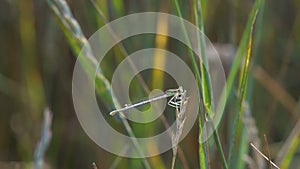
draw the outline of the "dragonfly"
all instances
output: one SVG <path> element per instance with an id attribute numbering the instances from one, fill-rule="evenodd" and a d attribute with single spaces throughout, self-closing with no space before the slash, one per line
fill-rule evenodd
<path id="1" fill-rule="evenodd" d="M 173 97 L 168 101 L 168 105 L 175 108 L 175 109 L 179 111 L 180 110 L 180 106 L 184 100 L 184 98 L 186 94 L 186 90 L 184 90 L 182 86 L 178 86 L 180 87 L 176 89 L 169 89 L 165 91 L 163 95 L 158 96 L 151 98 L 147 100 L 141 101 L 130 105 L 126 104 L 125 107 L 111 111 L 110 114 L 112 116 L 120 112 L 126 111 L 133 108 L 159 100 L 164 98 Z"/>

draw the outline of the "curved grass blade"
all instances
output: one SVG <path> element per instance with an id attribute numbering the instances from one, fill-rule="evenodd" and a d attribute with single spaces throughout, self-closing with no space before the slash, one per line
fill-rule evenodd
<path id="1" fill-rule="evenodd" d="M 86 38 L 83 34 L 79 25 L 75 18 L 73 16 L 70 10 L 68 5 L 65 0 L 47 0 L 48 3 L 52 11 L 53 11 L 58 22 L 66 36 L 75 55 L 78 56 L 80 51 L 82 47 L 86 45 L 86 50 L 83 50 L 83 54 L 85 57 L 80 57 L 80 62 L 88 75 L 88 76 L 93 74 L 92 66 L 97 67 L 97 62 L 94 56 Z M 113 94 L 112 94 L 109 81 L 105 77 L 102 73 L 101 69 L 97 69 L 95 82 L 96 86 L 96 91 L 100 94 L 102 99 L 112 104 L 114 99 L 117 108 L 122 108 Z M 135 137 L 133 132 L 128 122 L 124 117 L 120 116 L 123 124 L 130 137 Z M 141 149 L 137 141 L 133 139 L 133 143 L 137 149 L 138 153 L 139 153 L 143 156 Z M 147 160 L 143 158 L 142 161 L 146 169 L 150 169 L 150 166 Z"/>
<path id="2" fill-rule="evenodd" d="M 240 157 L 242 155 L 239 150 L 238 146 L 243 144 L 240 143 L 242 142 L 238 142 L 238 138 L 242 136 L 244 132 L 242 130 L 243 128 L 242 123 L 242 119 L 244 110 L 243 103 L 245 101 L 248 81 L 249 64 L 251 60 L 251 53 L 252 43 L 253 29 L 259 9 L 260 5 L 260 1 L 256 1 L 256 2 L 253 8 L 250 19 L 248 22 L 247 26 L 250 25 L 249 30 L 248 27 L 247 27 L 245 32 L 243 32 L 249 34 L 244 36 L 243 37 L 242 41 L 243 43 L 240 47 L 237 54 L 234 64 L 231 70 L 231 74 L 229 75 L 230 81 L 228 86 L 230 86 L 230 92 L 233 85 L 233 79 L 231 78 L 235 77 L 236 72 L 238 69 L 239 62 L 236 60 L 241 59 L 243 51 L 241 50 L 244 48 L 243 44 L 246 43 L 245 39 L 248 39 L 247 44 L 247 53 L 242 66 L 241 69 L 239 80 L 238 89 L 238 99 L 235 104 L 235 108 L 236 112 L 234 116 L 234 118 L 232 130 L 232 135 L 230 143 L 229 152 L 229 167 L 236 166 L 237 161 L 241 160 Z M 233 152 L 236 152 L 235 157 L 235 163 L 231 162 L 233 161 Z"/>

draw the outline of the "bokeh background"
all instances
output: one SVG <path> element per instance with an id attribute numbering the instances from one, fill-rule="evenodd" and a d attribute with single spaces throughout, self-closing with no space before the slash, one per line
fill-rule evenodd
<path id="1" fill-rule="evenodd" d="M 48 168 L 92 168 L 92 162 L 96 162 L 99 168 L 108 168 L 115 164 L 117 168 L 143 168 L 140 159 L 119 158 L 100 148 L 86 135 L 81 127 L 74 111 L 72 99 L 72 74 L 76 58 L 62 30 L 50 9 L 46 0 L 0 0 L 0 7 L 0 162 L 0 168 L 30 168 L 30 164 L 34 159 L 34 151 L 41 136 L 43 113 L 47 106 L 53 112 L 52 131 L 52 138 L 44 158 Z M 300 84 L 300 0 L 266 0 L 258 16 L 253 35 L 253 49 L 249 83 L 252 87 L 248 93 L 249 97 L 250 124 L 257 130 L 253 139 L 258 139 L 261 145 L 261 150 L 266 153 L 267 151 L 263 135 L 267 136 L 271 159 L 276 160 L 281 149 L 291 134 L 297 138 L 290 168 L 299 168 L 300 151 L 298 147 L 300 132 L 296 124 L 300 116 L 299 104 Z M 235 0 L 209 0 L 203 7 L 203 13 L 206 35 L 216 47 L 220 55 L 227 74 L 239 44 L 254 2 L 250 0 L 241 1 Z M 169 0 L 162 1 L 156 0 L 98 0 L 97 4 L 109 21 L 129 14 L 148 11 L 155 12 L 164 12 L 177 15 L 174 3 Z M 68 3 L 85 36 L 89 37 L 104 24 L 91 1 L 81 0 L 69 0 Z M 189 63 L 184 46 L 174 40 L 152 35 L 142 35 L 125 40 L 123 44 L 129 53 L 147 47 L 158 47 L 170 50 L 179 55 Z M 198 160 L 197 123 L 188 136 L 182 141 L 181 146 L 190 168 L 198 168 L 199 164 Z M 105 56 L 103 65 L 105 74 L 109 80 L 117 65 L 124 58 L 117 47 Z M 171 86 L 172 79 L 165 74 L 163 80 L 157 84 L 157 80 L 154 75 L 162 74 L 151 70 L 140 73 L 151 89 L 157 85 L 165 89 Z M 227 106 L 219 131 L 224 151 L 228 152 L 228 126 L 231 108 Z M 154 168 L 170 168 L 172 154 L 171 150 L 160 156 L 149 158 L 150 165 Z M 180 2 L 184 18 L 194 23 L 194 19 L 192 11 L 192 0 Z M 134 90 L 131 95 L 134 100 L 146 96 L 136 82 L 133 86 Z M 219 157 L 211 152 L 212 169 L 220 167 Z M 143 47 L 140 42 L 145 40 L 149 43 Z M 116 124 L 116 128 L 124 130 L 121 124 Z M 179 159 L 176 166 L 181 169 L 181 163 Z M 149 126 L 150 131 L 154 132 L 153 126 Z M 106 103 L 100 98 L 99 104 Z M 108 112 L 112 107 L 107 107 Z M 117 118 L 114 123 L 119 123 Z M 166 40 L 163 44 L 159 42 Z M 162 128 L 161 125 L 154 126 Z"/>

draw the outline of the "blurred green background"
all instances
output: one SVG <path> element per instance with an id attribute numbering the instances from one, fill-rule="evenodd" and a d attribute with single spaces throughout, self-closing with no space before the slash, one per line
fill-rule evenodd
<path id="1" fill-rule="evenodd" d="M 45 156 L 45 163 L 51 168 L 92 168 L 92 162 L 96 162 L 99 168 L 110 168 L 118 157 L 100 148 L 85 134 L 80 125 L 74 111 L 72 99 L 72 74 L 76 58 L 63 32 L 45 0 L 0 0 L 0 135 L 0 168 L 8 168 L 16 165 L 20 162 L 29 162 L 33 161 L 35 147 L 40 137 L 44 108 L 49 107 L 53 113 L 52 138 Z M 297 147 L 300 138 L 299 127 L 295 126 L 300 116 L 299 104 L 300 84 L 300 1 L 294 0 L 266 0 L 258 16 L 253 37 L 253 59 L 251 64 L 250 79 L 252 87 L 249 93 L 252 124 L 258 129 L 257 138 L 261 140 L 261 148 L 264 153 L 268 152 L 262 135 L 267 135 L 271 159 L 276 160 L 281 149 L 291 132 L 295 130 L 298 139 L 290 167 L 295 168 L 299 167 L 300 151 Z M 229 69 L 247 22 L 254 1 L 250 0 L 241 1 L 235 0 L 211 0 L 204 3 L 203 13 L 206 35 L 215 45 L 220 55 L 227 74 Z M 167 0 L 98 0 L 97 4 L 109 21 L 130 14 L 140 12 L 164 12 L 177 15 L 173 1 Z M 75 18 L 78 22 L 84 34 L 88 38 L 104 24 L 91 1 L 81 0 L 67 1 Z M 128 53 L 144 48 L 139 42 L 146 39 L 149 43 L 147 47 L 157 47 L 170 49 L 187 60 L 186 50 L 172 39 L 167 41 L 165 47 L 156 42 L 159 37 L 152 35 L 136 36 L 123 42 Z M 197 123 L 194 128 L 181 144 L 189 168 L 198 168 Z M 118 63 L 123 59 L 117 46 L 106 57 L 103 65 L 105 74 L 109 80 Z M 230 106 L 227 106 L 221 123 L 220 136 L 224 151 L 228 152 L 228 124 L 230 120 Z M 172 154 L 171 150 L 159 156 L 150 158 L 148 160 L 152 168 L 169 168 Z M 120 158 L 120 162 L 116 168 L 144 168 L 139 159 Z M 179 2 L 184 18 L 194 23 L 194 19 L 192 11 L 192 0 Z M 141 74 L 151 88 L 155 88 L 152 83 L 155 72 L 146 71 Z M 211 153 L 212 168 L 220 168 L 219 157 Z M 142 90 L 138 88 L 132 97 L 140 98 L 144 96 Z M 165 77 L 163 88 L 168 88 L 169 77 Z M 181 162 L 177 159 L 177 167 L 181 169 Z M 116 125 L 121 131 L 123 125 Z"/>

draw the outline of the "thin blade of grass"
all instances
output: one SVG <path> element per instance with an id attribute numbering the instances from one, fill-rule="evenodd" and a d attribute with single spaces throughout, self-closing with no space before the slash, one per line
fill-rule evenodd
<path id="1" fill-rule="evenodd" d="M 109 168 L 110 169 L 116 169 L 120 163 L 122 159 L 122 157 L 118 156 L 117 156 L 112 163 Z M 124 153 L 128 151 L 129 147 L 127 144 L 126 147 L 125 145 L 121 151 L 121 153 Z"/>
<path id="2" fill-rule="evenodd" d="M 34 154 L 34 169 L 42 169 L 44 164 L 44 158 L 45 154 L 50 142 L 52 135 L 52 129 L 51 131 L 52 120 L 53 114 L 48 107 L 44 110 L 43 117 L 43 121 L 41 133 L 41 137 L 36 147 Z"/>
<path id="3" fill-rule="evenodd" d="M 225 96 L 227 101 L 233 88 L 236 77 L 237 74 L 239 69 L 242 58 L 244 56 L 244 52 L 248 44 L 249 39 L 250 37 L 250 33 L 253 21 L 254 21 L 256 17 L 256 13 L 261 6 L 263 0 L 256 0 L 250 14 L 249 21 L 248 19 L 247 24 L 244 32 L 239 46 L 230 70 L 227 81 L 227 89 L 226 91 L 227 95 Z M 223 92 L 224 94 L 226 93 L 224 92 Z"/>
<path id="4" fill-rule="evenodd" d="M 273 162 L 265 155 L 258 149 L 256 147 L 253 143 L 250 143 L 251 146 L 264 158 L 269 161 L 270 161 L 271 165 L 278 169 L 281 169 Z"/>
<path id="5" fill-rule="evenodd" d="M 212 110 L 214 105 L 213 104 L 213 99 L 212 94 L 210 77 L 208 73 L 208 66 L 207 59 L 205 53 L 205 42 L 203 38 L 203 36 L 197 35 L 198 41 L 200 41 L 201 57 L 200 65 L 201 67 L 201 75 L 202 79 L 200 78 L 200 74 L 197 65 L 197 61 L 196 63 L 195 57 L 191 49 L 188 50 L 190 58 L 192 62 L 193 69 L 196 76 L 199 87 L 202 92 L 202 96 L 205 108 L 206 115 L 204 115 L 210 119 L 212 119 L 214 114 Z M 204 30 L 203 21 L 201 13 L 201 5 L 200 1 L 195 0 L 194 2 L 194 6 L 196 22 L 197 25 L 203 33 Z M 207 168 L 207 163 L 206 152 L 207 154 L 206 146 L 200 143 L 199 148 L 199 153 L 200 167 L 203 168 Z M 214 138 L 218 148 L 222 161 L 223 167 L 227 169 L 227 164 L 225 158 L 220 141 L 219 137 L 217 132 L 214 132 Z M 182 15 L 179 5 L 178 1 L 174 0 L 175 6 L 179 17 L 183 18 Z M 199 133 L 201 133 L 203 129 L 202 126 L 202 117 L 200 113 L 199 116 Z M 182 29 L 186 38 L 188 39 L 188 37 L 187 33 L 183 24 L 182 25 Z"/>
<path id="6" fill-rule="evenodd" d="M 88 76 L 94 74 L 93 70 L 97 67 L 97 62 L 94 56 L 86 38 L 83 34 L 79 25 L 77 21 L 73 16 L 66 1 L 62 0 L 52 1 L 54 0 L 47 0 L 48 3 L 52 11 L 53 11 L 58 22 L 66 36 L 75 55 L 78 56 L 83 46 L 87 47 L 83 51 L 83 56 L 86 56 L 80 58 L 80 62 L 88 75 Z M 101 68 L 97 69 L 95 83 L 97 92 L 100 92 L 101 98 L 112 103 L 111 97 L 115 101 L 117 109 L 122 107 L 118 103 L 116 97 L 112 94 L 109 82 L 102 73 Z M 125 116 L 120 116 L 123 124 L 130 137 L 136 138 L 128 122 L 124 117 Z M 132 141 L 138 152 L 142 156 L 142 152 L 140 147 L 137 141 L 133 139 Z M 148 162 L 145 158 L 141 158 L 145 168 L 150 169 L 150 166 Z M 94 68 L 91 67 L 94 66 Z"/>
<path id="7" fill-rule="evenodd" d="M 200 65 L 201 69 L 201 77 L 202 77 L 201 81 L 203 100 L 206 110 L 207 113 L 209 118 L 212 119 L 214 115 L 212 111 L 214 106 L 213 104 L 213 100 L 211 82 L 210 77 L 208 72 L 209 68 L 209 66 L 206 54 L 206 46 L 204 37 L 198 34 L 197 36 L 200 47 L 201 59 Z M 202 11 L 200 0 L 194 0 L 194 8 L 195 18 L 195 22 L 199 29 L 204 33 L 204 24 L 202 15 Z"/>
<path id="8" fill-rule="evenodd" d="M 198 40 L 200 43 L 201 56 L 202 62 L 200 62 L 201 67 L 202 87 L 203 102 L 204 102 L 206 112 L 209 119 L 209 120 L 213 119 L 214 115 L 213 111 L 214 105 L 214 101 L 212 91 L 211 79 L 209 74 L 208 71 L 209 67 L 208 63 L 205 48 L 206 50 L 206 46 L 205 41 L 203 36 L 197 35 Z M 199 1 L 201 0 L 194 0 L 194 6 L 195 20 L 196 24 L 200 29 L 203 33 L 204 31 L 204 25 L 201 5 L 206 4 L 206 0 Z M 227 164 L 223 150 L 219 136 L 217 128 L 216 129 L 214 125 L 214 131 L 213 133 L 215 142 L 222 162 L 223 168 L 227 169 L 228 168 Z"/>
<path id="9" fill-rule="evenodd" d="M 61 28 L 66 37 L 75 56 L 78 56 L 80 52 L 82 47 L 87 43 L 87 40 L 83 34 L 80 27 L 77 22 L 73 17 L 69 8 L 65 5 L 66 3 L 65 1 L 57 1 L 49 0 L 47 1 L 50 7 L 54 14 L 54 16 L 57 22 Z M 101 72 L 101 69 L 97 69 L 100 71 L 96 73 L 97 78 L 95 80 L 96 92 L 101 95 L 101 99 L 105 100 L 109 105 L 110 105 L 114 104 L 111 98 L 110 86 L 108 81 Z M 97 62 L 93 56 L 93 54 L 91 50 L 90 51 L 88 46 L 86 50 L 82 51 L 85 52 L 82 54 L 86 57 L 82 57 L 80 61 L 83 66 L 88 74 L 92 74 L 93 72 L 93 68 L 91 68 L 97 66 Z"/>
<path id="10" fill-rule="evenodd" d="M 299 116 L 295 126 L 292 130 L 288 137 L 281 148 L 278 154 L 276 159 L 276 163 L 279 164 L 280 168 L 285 169 L 289 168 L 291 162 L 296 152 L 296 151 L 300 144 L 300 119 Z M 295 110 L 294 113 L 295 114 L 299 114 L 300 112 L 300 100 L 299 100 Z"/>
<path id="11" fill-rule="evenodd" d="M 293 113 L 295 108 L 297 104 L 296 100 L 290 95 L 278 81 L 273 79 L 261 66 L 256 66 L 253 72 L 254 77 L 272 96 L 275 99 L 285 108 L 286 108 L 288 115 L 292 117 L 297 118 L 297 114 L 295 114 Z"/>
<path id="12" fill-rule="evenodd" d="M 267 153 L 269 160 L 268 159 L 269 164 L 269 169 L 272 169 L 271 158 L 269 147 L 268 140 L 267 141 L 267 137 L 264 133 L 264 137 L 265 143 L 267 147 L 267 151 L 268 155 Z"/>
<path id="13" fill-rule="evenodd" d="M 255 17 L 252 23 L 249 40 L 248 44 L 247 55 L 242 66 L 239 81 L 238 90 L 238 99 L 235 105 L 235 110 L 237 110 L 236 114 L 234 115 L 233 130 L 232 129 L 233 136 L 230 149 L 231 152 L 237 152 L 234 155 L 229 157 L 230 162 L 230 168 L 239 166 L 243 166 L 243 162 L 239 159 L 242 159 L 243 153 L 244 152 L 240 151 L 244 149 L 246 135 L 245 134 L 245 129 L 242 123 L 242 119 L 244 111 L 244 108 L 243 103 L 245 102 L 246 98 L 247 89 L 248 83 L 248 77 L 249 65 L 251 58 L 252 37 L 253 33 L 253 29 L 255 21 L 256 16 L 258 12 L 258 9 L 255 14 Z M 231 160 L 232 157 L 234 157 L 234 160 Z M 238 139 L 238 138 L 242 138 L 243 139 Z"/>
<path id="14" fill-rule="evenodd" d="M 206 152 L 206 148 L 205 144 L 203 144 L 199 143 L 199 156 L 200 168 L 206 169 L 207 167 Z M 189 56 L 192 62 L 192 66 L 193 70 L 196 75 L 197 82 L 199 86 L 200 90 L 201 92 L 202 87 L 200 87 L 201 86 L 200 75 L 197 64 L 196 60 L 193 53 L 191 49 L 189 49 L 188 52 L 189 52 Z M 182 15 L 179 5 L 179 4 L 178 0 L 173 0 L 174 4 L 175 4 L 176 10 L 180 18 L 183 18 Z M 200 112 L 202 111 L 199 111 L 199 121 L 198 119 L 199 127 L 199 133 L 201 133 L 203 129 L 202 117 L 201 113 Z M 188 39 L 188 37 L 187 33 L 185 29 L 185 26 L 182 24 L 181 26 L 184 33 L 185 38 Z M 198 101 L 201 102 L 201 100 Z"/>
<path id="15" fill-rule="evenodd" d="M 254 4 L 248 21 L 244 32 L 236 55 L 231 68 L 229 74 L 227 81 L 227 86 L 226 93 L 228 93 L 229 94 L 225 96 L 227 101 L 227 99 L 230 95 L 231 91 L 233 90 L 234 84 L 240 65 L 243 56 L 247 46 L 248 46 L 247 50 L 247 54 L 240 76 L 240 80 L 238 89 L 239 91 L 239 99 L 236 104 L 237 105 L 238 105 L 235 110 L 239 110 L 235 118 L 233 126 L 232 133 L 233 134 L 229 142 L 230 142 L 229 149 L 228 157 L 229 161 L 228 162 L 231 167 L 232 153 L 233 149 L 236 141 L 238 124 L 242 122 L 240 118 L 242 114 L 242 104 L 245 99 L 247 86 L 248 75 L 249 63 L 251 58 L 251 54 L 252 36 L 254 23 L 256 19 L 257 14 L 261 5 L 262 0 L 257 0 Z M 225 92 L 222 93 L 225 94 Z"/>
<path id="16" fill-rule="evenodd" d="M 252 110 L 251 110 L 248 102 L 244 102 L 244 113 L 243 122 L 245 126 L 246 131 L 245 134 L 247 138 L 246 137 L 246 142 L 247 146 L 243 146 L 247 148 L 247 151 L 249 151 L 249 147 L 248 143 L 251 142 L 258 148 L 261 148 L 261 141 L 258 135 L 258 129 L 256 125 L 256 121 L 253 117 L 252 112 Z M 256 154 L 258 153 L 252 153 L 252 157 L 248 156 L 250 155 L 245 155 L 244 158 L 245 163 L 248 164 L 249 169 L 255 169 L 253 168 L 261 169 L 265 168 L 264 166 L 265 162 L 261 157 Z"/>

